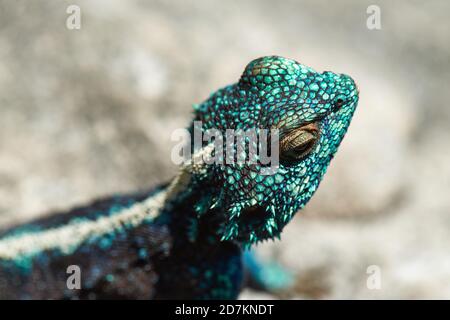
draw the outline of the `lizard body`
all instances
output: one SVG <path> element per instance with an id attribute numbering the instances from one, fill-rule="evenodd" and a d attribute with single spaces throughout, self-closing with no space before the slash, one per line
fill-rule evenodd
<path id="1" fill-rule="evenodd" d="M 180 174 L 170 185 L 164 185 L 150 191 L 137 194 L 111 197 L 71 211 L 41 219 L 0 233 L 0 299 L 90 299 L 113 298 L 148 299 L 185 298 L 208 299 L 231 299 L 237 297 L 242 279 L 241 250 L 257 242 L 279 236 L 283 228 L 313 195 L 347 130 L 358 101 L 358 90 L 353 80 L 346 75 L 329 72 L 319 73 L 293 60 L 275 56 L 270 56 L 254 60 L 248 64 L 238 82 L 216 91 L 203 103 L 195 107 L 194 121 L 201 121 L 201 130 L 215 129 L 223 133 L 228 129 L 279 129 L 279 165 L 273 174 L 262 174 L 263 164 L 257 163 L 184 165 Z M 72 264 L 81 269 L 81 290 L 69 289 L 67 285 L 67 268 Z M 212 156 L 211 146 L 206 143 L 195 155 Z"/>

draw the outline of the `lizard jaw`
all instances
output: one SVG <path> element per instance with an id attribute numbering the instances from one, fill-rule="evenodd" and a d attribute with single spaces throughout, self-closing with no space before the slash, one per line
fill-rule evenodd
<path id="1" fill-rule="evenodd" d="M 255 205 L 242 208 L 235 207 L 235 213 L 231 217 L 225 224 L 222 240 L 234 240 L 240 243 L 245 247 L 249 247 L 250 245 L 266 239 L 272 239 L 275 237 L 279 238 L 279 236 L 284 226 L 290 219 L 280 219 L 276 214 L 274 205 Z"/>

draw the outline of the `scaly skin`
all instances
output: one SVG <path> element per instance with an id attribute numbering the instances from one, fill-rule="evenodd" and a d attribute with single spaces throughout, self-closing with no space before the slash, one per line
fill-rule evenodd
<path id="1" fill-rule="evenodd" d="M 215 92 L 202 104 L 195 106 L 195 121 L 202 121 L 202 130 L 215 128 L 224 134 L 226 129 L 278 129 L 280 133 L 280 165 L 272 175 L 262 174 L 262 163 L 224 164 L 211 164 L 191 172 L 189 178 L 173 197 L 167 197 L 168 188 L 164 186 L 150 192 L 126 196 L 117 196 L 60 214 L 8 230 L 0 235 L 0 298 L 39 299 L 79 299 L 120 298 L 143 299 L 187 298 L 204 299 L 218 298 L 231 299 L 238 296 L 242 279 L 241 248 L 263 240 L 277 237 L 296 212 L 306 204 L 317 188 L 347 130 L 358 101 L 358 90 L 353 80 L 346 75 L 329 72 L 319 73 L 295 61 L 281 57 L 271 56 L 257 59 L 249 63 L 239 81 Z M 78 265 L 81 270 L 81 290 L 68 289 L 66 282 L 68 275 L 66 271 L 69 265 Z"/>

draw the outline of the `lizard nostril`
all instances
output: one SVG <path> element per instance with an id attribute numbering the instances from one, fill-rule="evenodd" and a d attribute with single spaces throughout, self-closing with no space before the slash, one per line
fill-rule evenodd
<path id="1" fill-rule="evenodd" d="M 338 111 L 338 110 L 344 105 L 345 101 L 343 98 L 338 98 L 335 102 L 334 104 L 333 111 L 334 112 Z"/>

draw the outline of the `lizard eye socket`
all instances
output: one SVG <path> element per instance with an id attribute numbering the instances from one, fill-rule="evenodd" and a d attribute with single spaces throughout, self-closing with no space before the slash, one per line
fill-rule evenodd
<path id="1" fill-rule="evenodd" d="M 281 137 L 280 138 L 280 159 L 282 164 L 287 165 L 293 164 L 301 160 L 309 154 L 314 148 L 319 137 L 319 129 L 317 123 L 311 123 L 304 126 L 296 128 L 290 131 Z"/>

